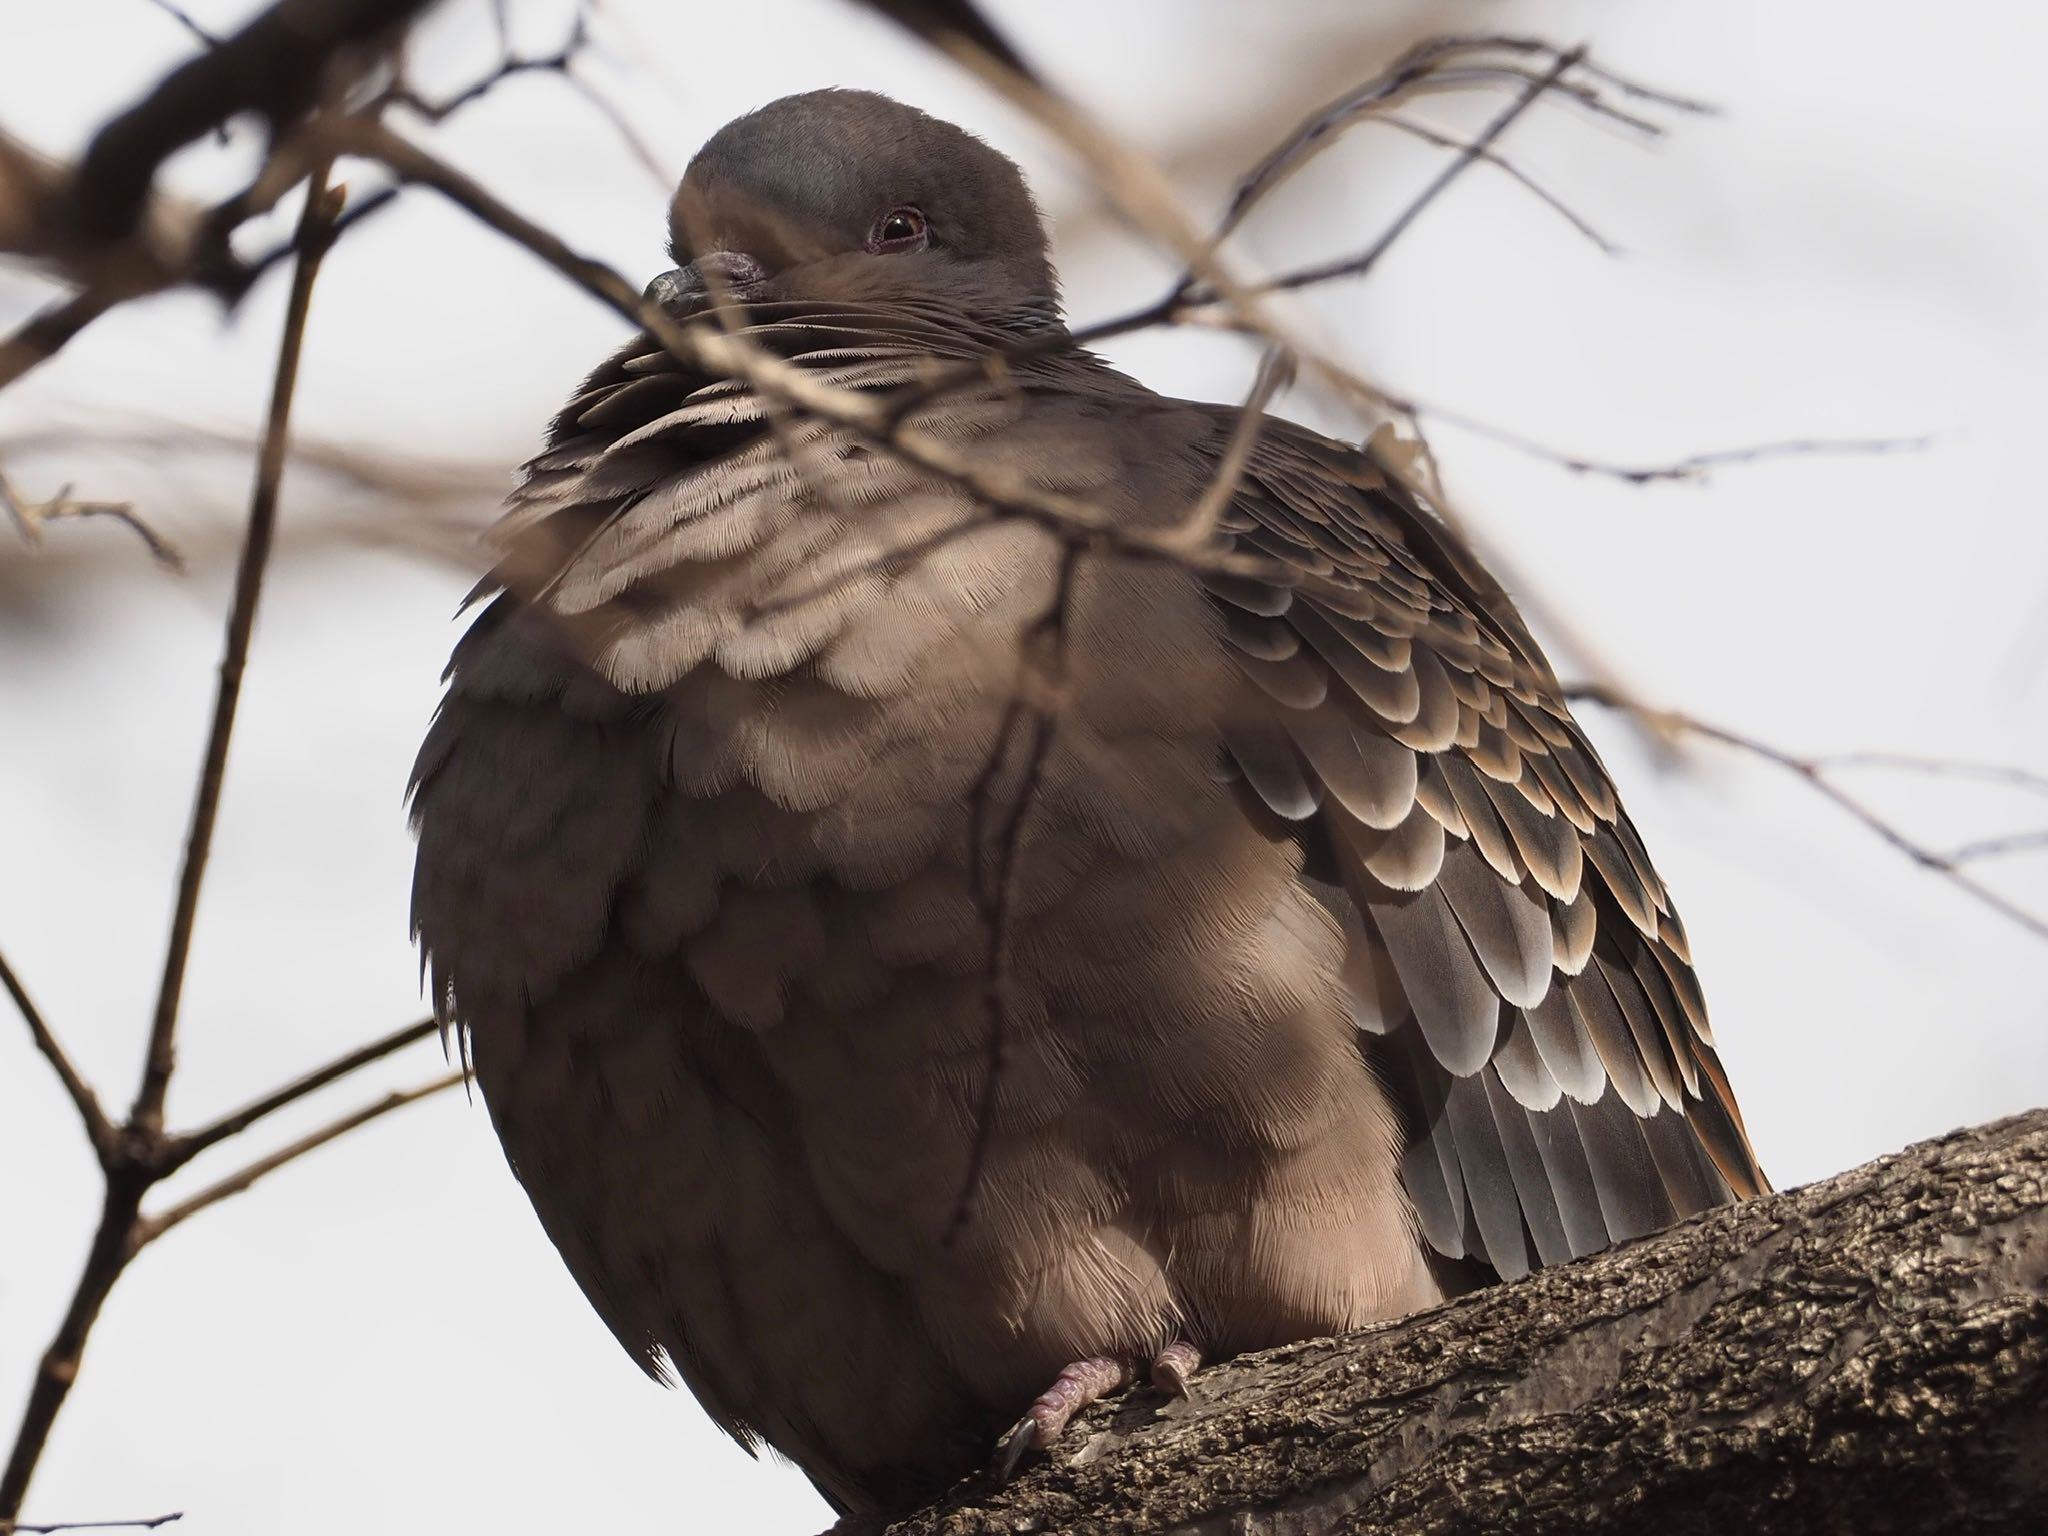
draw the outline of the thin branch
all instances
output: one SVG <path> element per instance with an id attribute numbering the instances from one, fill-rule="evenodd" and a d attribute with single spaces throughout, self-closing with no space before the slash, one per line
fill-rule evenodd
<path id="1" fill-rule="evenodd" d="M 1604 97 L 1596 85 L 1564 79 L 1550 88 L 1567 104 L 1578 107 L 1598 119 L 1648 139 L 1662 138 L 1666 130 L 1659 122 L 1617 106 Z M 1531 83 L 1539 78 L 1538 71 L 1526 64 L 1489 63 L 1437 70 L 1416 86 L 1419 94 L 1433 94 L 1486 85 L 1500 85 L 1516 81 Z"/>
<path id="2" fill-rule="evenodd" d="M 1187 516 L 1172 530 L 1172 539 L 1189 555 L 1207 551 L 1222 517 L 1238 489 L 1266 419 L 1266 409 L 1274 395 L 1292 381 L 1293 358 L 1281 349 L 1269 350 L 1242 405 L 1214 475 Z"/>
<path id="3" fill-rule="evenodd" d="M 1012 921 L 1020 875 L 1022 831 L 1034 803 L 1055 735 L 1055 722 L 1065 684 L 1072 595 L 1081 549 L 1069 542 L 1062 550 L 1049 606 L 1020 637 L 1013 692 L 997 729 L 989 756 L 970 792 L 969 852 L 974 900 L 982 912 L 987 941 L 982 993 L 986 1026 L 983 1080 L 976 1100 L 973 1131 L 961 1186 L 942 1233 L 942 1245 L 950 1246 L 969 1222 L 993 1138 L 1000 1087 L 1014 1024 Z M 1018 788 L 998 823 L 991 825 L 1000 780 L 1011 757 L 1012 738 L 1021 726 L 1025 734 Z"/>
<path id="4" fill-rule="evenodd" d="M 335 220 L 327 238 L 330 245 L 354 228 L 391 206 L 396 200 L 396 189 L 386 186 L 375 190 L 362 197 L 353 199 L 344 212 Z M 246 292 L 265 272 L 296 254 L 296 241 L 286 240 L 252 259 L 243 267 L 236 280 L 240 291 Z"/>
<path id="5" fill-rule="evenodd" d="M 1900 853 L 1949 881 L 1971 897 L 2037 937 L 2048 939 L 2048 919 L 2030 912 L 1976 879 L 1963 865 L 1963 860 L 1912 838 L 1829 778 L 1830 759 L 1799 756 L 1759 739 L 1680 711 L 1648 706 L 1601 684 L 1581 683 L 1565 687 L 1565 697 L 1575 702 L 1588 702 L 1632 713 L 1662 731 L 1693 735 L 1739 749 L 1793 773 Z"/>
<path id="6" fill-rule="evenodd" d="M 507 35 L 500 31 L 501 58 L 494 69 L 441 103 L 430 103 L 400 78 L 372 106 L 401 106 L 433 124 L 440 124 L 457 111 L 490 93 L 498 84 L 521 74 L 555 74 L 567 79 L 573 58 L 587 43 L 586 19 L 580 12 L 573 17 L 568 35 L 561 46 L 551 54 L 521 57 L 511 52 Z"/>
<path id="7" fill-rule="evenodd" d="M 1257 285 L 1257 292 L 1289 291 L 1341 278 L 1362 276 L 1376 266 L 1418 216 L 1476 162 L 1484 158 L 1498 139 L 1544 95 L 1558 86 L 1566 73 L 1585 59 L 1584 48 L 1563 51 L 1545 72 L 1531 76 L 1525 88 L 1446 164 L 1370 245 L 1355 255 L 1311 266 Z"/>
<path id="8" fill-rule="evenodd" d="M 1526 440 L 1514 440 L 1504 433 L 1464 417 L 1454 423 L 1500 442 L 1547 459 L 1568 471 L 1609 477 L 1638 485 L 1661 482 L 1704 482 L 1715 469 L 1777 459 L 1812 456 L 1872 455 L 1925 451 L 1933 441 L 1925 436 L 1858 439 L 1791 439 L 1703 452 L 1659 464 L 1624 464 L 1595 460 L 1546 448 Z M 1443 412 L 1424 407 L 1423 414 L 1438 419 L 1449 419 Z"/>
<path id="9" fill-rule="evenodd" d="M 1428 39 L 1416 45 L 1380 75 L 1348 91 L 1311 113 L 1240 182 L 1219 228 L 1219 240 L 1242 224 L 1256 205 L 1354 125 L 1374 119 L 1397 123 L 1388 110 L 1424 90 L 1456 89 L 1535 78 L 1526 66 L 1460 62 L 1502 52 L 1557 64 L 1563 56 L 1555 45 L 1538 38 L 1498 35 L 1461 35 Z M 1598 86 L 1608 86 L 1636 100 L 1681 112 L 1711 112 L 1706 104 L 1653 89 L 1591 62 L 1583 53 L 1575 67 Z M 1555 86 L 1579 102 L 1651 135 L 1662 132 L 1658 125 L 1608 107 L 1596 89 L 1572 81 Z"/>
<path id="10" fill-rule="evenodd" d="M 126 1519 L 45 1523 L 17 1523 L 0 1519 L 0 1536 L 28 1536 L 32 1533 L 52 1533 L 94 1530 L 157 1529 L 184 1518 L 182 1510 L 153 1517 Z"/>
<path id="11" fill-rule="evenodd" d="M 0 390 L 53 356 L 97 318 L 136 294 L 110 290 L 88 289 L 44 307 L 0 343 Z"/>
<path id="12" fill-rule="evenodd" d="M 155 7 L 176 22 L 195 40 L 205 47 L 210 48 L 217 46 L 219 39 L 200 24 L 173 0 L 149 0 Z M 20 1527 L 25 1531 L 31 1527 Z"/>
<path id="13" fill-rule="evenodd" d="M 1705 451 L 1672 461 L 1631 463 L 1597 459 L 1552 446 L 1490 422 L 1409 396 L 1375 388 L 1386 407 L 1418 421 L 1433 421 L 1468 432 L 1572 473 L 1615 479 L 1631 485 L 1662 483 L 1705 483 L 1715 470 L 1778 459 L 1813 456 L 1870 455 L 1925 451 L 1933 441 L 1927 436 L 1849 439 L 1798 438 Z"/>
<path id="14" fill-rule="evenodd" d="M 140 1218 L 135 1229 L 134 1246 L 137 1251 L 206 1208 L 249 1189 L 262 1178 L 371 1121 L 467 1081 L 468 1073 L 458 1069 L 409 1089 L 392 1092 L 255 1161 L 162 1212 Z"/>
<path id="15" fill-rule="evenodd" d="M 71 1060 L 4 955 L 0 953 L 0 981 L 29 1028 L 34 1044 L 58 1076 L 97 1155 L 105 1162 L 117 1133 L 90 1085 Z"/>
<path id="16" fill-rule="evenodd" d="M 310 180 L 297 235 L 298 252 L 248 525 L 228 620 L 213 715 L 196 795 L 142 1081 L 129 1120 L 152 1136 L 161 1131 L 164 1101 L 175 1060 L 175 1028 L 203 878 L 217 816 L 227 758 L 259 598 L 274 537 L 279 490 L 289 442 L 289 423 L 313 286 L 345 194 L 327 187 L 324 166 Z"/>
<path id="17" fill-rule="evenodd" d="M 60 488 L 54 497 L 36 503 L 21 496 L 4 472 L 0 472 L 0 501 L 29 543 L 40 545 L 44 527 L 52 521 L 103 516 L 122 523 L 136 533 L 158 564 L 175 573 L 184 574 L 186 563 L 178 550 L 154 531 L 126 502 L 75 501 L 68 484 Z"/>
<path id="18" fill-rule="evenodd" d="M 1814 760 L 1829 771 L 1845 769 L 1872 769 L 1908 772 L 1937 777 L 1959 777 L 2003 785 L 2034 794 L 2048 797 L 2048 775 L 2013 765 L 1938 758 L 1917 754 L 1858 751 L 1825 755 Z"/>
<path id="19" fill-rule="evenodd" d="M 2048 829 L 1978 839 L 1958 845 L 1945 852 L 1944 858 L 1954 865 L 1979 859 L 2002 857 L 2017 854 L 2048 851 Z"/>
<path id="20" fill-rule="evenodd" d="M 557 77 L 603 119 L 641 167 L 666 193 L 672 189 L 674 179 L 659 157 L 614 101 L 576 71 L 578 62 L 594 48 L 588 13 L 578 8 L 564 43 L 551 54 L 522 57 L 513 52 L 506 18 L 501 8 L 492 11 L 501 57 L 495 69 L 440 103 L 428 102 L 400 78 L 370 106 L 370 112 L 384 105 L 403 107 L 435 125 L 490 93 L 499 83 L 521 74 L 551 74 Z"/>
<path id="21" fill-rule="evenodd" d="M 283 1085 L 272 1092 L 189 1133 L 168 1137 L 160 1161 L 161 1174 L 168 1175 L 202 1152 L 243 1131 L 272 1114 L 369 1065 L 437 1032 L 437 1023 L 431 1018 L 419 1020 L 342 1056 Z"/>
<path id="22" fill-rule="evenodd" d="M 199 886 L 218 803 L 228 741 L 275 512 L 276 494 L 284 456 L 289 405 L 303 339 L 313 277 L 324 254 L 341 194 L 326 190 L 324 162 L 311 178 L 299 227 L 299 260 L 280 349 L 276 383 L 231 617 L 212 727 L 181 878 L 169 949 L 140 1089 L 127 1121 L 113 1133 L 101 1158 L 105 1184 L 99 1222 L 63 1318 L 39 1363 L 4 1472 L 0 1472 L 0 1520 L 16 1518 L 53 1426 L 79 1373 L 86 1342 L 111 1289 L 137 1250 L 141 1199 L 160 1173 L 154 1160 L 162 1149 L 162 1111 L 172 1069 L 177 1000 L 190 942 Z"/>
<path id="23" fill-rule="evenodd" d="M 1620 249 L 1566 203 L 1510 160 L 1489 149 L 1477 157 L 1503 172 L 1564 219 L 1605 256 L 1620 255 Z M 1379 123 L 1439 148 L 1463 149 L 1466 142 L 1413 119 L 1387 114 L 1374 119 Z"/>
<path id="24" fill-rule="evenodd" d="M 608 124 L 636 161 L 665 196 L 673 190 L 676 176 L 618 104 L 580 73 L 573 59 L 561 76 Z"/>

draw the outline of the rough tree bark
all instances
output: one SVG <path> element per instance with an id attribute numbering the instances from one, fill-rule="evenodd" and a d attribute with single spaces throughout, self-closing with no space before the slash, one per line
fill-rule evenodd
<path id="1" fill-rule="evenodd" d="M 975 1483 L 887 1529 L 890 1536 L 980 1536 L 1076 1532 L 1320 1536 L 1324 1533 L 1795 1533 L 2048 1532 L 2048 1108 L 1920 1145 L 1814 1185 L 1707 1214 L 1654 1238 L 1353 1335 L 1248 1356 L 1202 1374 L 1190 1403 L 1137 1391 L 1077 1419 L 1050 1457 L 1004 1489 Z"/>

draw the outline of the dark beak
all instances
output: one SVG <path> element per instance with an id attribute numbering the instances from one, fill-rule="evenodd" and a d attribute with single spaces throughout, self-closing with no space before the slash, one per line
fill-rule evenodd
<path id="1" fill-rule="evenodd" d="M 769 275 L 764 265 L 754 257 L 739 252 L 715 251 L 700 256 L 690 265 L 660 274 L 651 281 L 646 290 L 646 298 L 665 307 L 694 308 L 723 295 L 744 299 L 748 290 L 766 280 Z"/>

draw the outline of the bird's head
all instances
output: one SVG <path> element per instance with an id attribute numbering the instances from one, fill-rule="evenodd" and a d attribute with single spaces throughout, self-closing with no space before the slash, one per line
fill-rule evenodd
<path id="1" fill-rule="evenodd" d="M 678 269 L 655 279 L 649 295 L 666 303 L 698 304 L 722 286 L 736 299 L 879 303 L 921 300 L 943 303 L 998 325 L 1042 323 L 1058 319 L 1057 291 L 1043 226 L 1021 173 L 1011 161 L 965 131 L 876 93 L 833 89 L 786 97 L 729 123 L 693 159 L 670 207 L 670 248 Z"/>

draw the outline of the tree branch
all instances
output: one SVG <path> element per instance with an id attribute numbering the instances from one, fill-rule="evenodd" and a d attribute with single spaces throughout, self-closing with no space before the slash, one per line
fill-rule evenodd
<path id="1" fill-rule="evenodd" d="M 141 214 L 157 169 L 175 152 L 241 112 L 254 110 L 277 126 L 308 110 L 335 82 L 337 61 L 360 49 L 363 57 L 429 5 L 432 0 L 279 0 L 238 31 L 169 74 L 138 103 L 107 123 L 95 136 L 82 159 L 69 199 L 71 217 L 82 236 L 108 242 L 126 237 Z"/>
<path id="2" fill-rule="evenodd" d="M 49 1533 L 102 1530 L 154 1530 L 183 1519 L 183 1511 L 178 1511 L 152 1517 L 121 1519 L 55 1522 L 51 1523 L 15 1523 L 0 1518 L 0 1536 L 28 1536 L 32 1533 L 43 1536 Z"/>
<path id="3" fill-rule="evenodd" d="M 6 474 L 0 471 L 0 505 L 16 523 L 24 538 L 32 545 L 41 544 L 44 526 L 57 520 L 102 517 L 117 521 L 130 528 L 142 541 L 157 564 L 174 573 L 183 575 L 186 565 L 180 552 L 151 528 L 129 503 L 74 500 L 69 484 L 61 487 L 55 496 L 37 502 L 21 496 Z"/>
<path id="4" fill-rule="evenodd" d="M 1829 778 L 1830 771 L 1849 765 L 1907 767 L 1920 771 L 1990 777 L 2024 786 L 2038 787 L 2038 777 L 2023 770 L 1911 757 L 1892 758 L 1882 754 L 1851 754 L 1835 757 L 1803 757 L 1757 738 L 1680 711 L 1649 706 L 1601 683 L 1576 683 L 1563 689 L 1567 698 L 1629 712 L 1654 729 L 1673 735 L 1693 735 L 1743 751 L 1795 774 L 1893 848 L 1928 870 L 1935 872 L 1984 905 L 2036 936 L 2048 940 L 2048 919 L 2029 911 L 1980 881 L 1963 866 L 1969 860 L 1993 850 L 1990 844 L 1944 852 L 1912 837 Z M 2009 842 L 2016 852 L 2026 840 L 2000 839 L 1998 852 Z"/>
<path id="5" fill-rule="evenodd" d="M 177 998 L 190 942 L 199 884 L 217 808 L 230 730 L 272 526 L 286 440 L 289 408 L 314 276 L 326 248 L 340 197 L 325 188 L 326 165 L 313 174 L 297 233 L 299 251 L 264 447 L 221 670 L 221 682 L 181 880 L 166 966 L 140 1089 L 127 1121 L 112 1131 L 100 1157 L 105 1182 L 99 1220 L 64 1316 L 40 1360 L 4 1470 L 0 1470 L 0 1522 L 15 1520 L 52 1429 L 81 1368 L 87 1339 L 112 1288 L 140 1247 L 141 1200 L 162 1172 L 164 1100 L 172 1070 Z"/>
<path id="6" fill-rule="evenodd" d="M 175 1059 L 175 1028 L 200 892 L 217 815 L 229 747 L 260 593 L 274 537 L 279 490 L 289 442 L 289 423 L 313 284 L 331 237 L 330 225 L 339 214 L 344 193 L 327 187 L 325 166 L 311 177 L 296 239 L 298 252 L 246 537 L 236 576 L 213 715 L 198 786 L 142 1080 L 129 1120 L 151 1136 L 161 1131 L 164 1102 Z"/>
<path id="7" fill-rule="evenodd" d="M 0 981 L 28 1026 L 36 1048 L 50 1064 L 70 1098 L 88 1138 L 103 1164 L 112 1151 L 116 1131 L 95 1093 L 73 1063 L 2 952 L 0 956 Z"/>
<path id="8" fill-rule="evenodd" d="M 272 1152 L 159 1213 L 141 1218 L 136 1225 L 133 1243 L 136 1251 L 204 1209 L 248 1189 L 267 1175 L 371 1121 L 466 1081 L 468 1073 L 457 1069 L 409 1089 L 396 1090 Z"/>
<path id="9" fill-rule="evenodd" d="M 249 1128 L 260 1120 L 337 1081 L 436 1032 L 436 1022 L 431 1018 L 419 1020 L 315 1069 L 244 1106 L 192 1132 L 168 1138 L 159 1165 L 166 1176 L 205 1150 Z"/>
<path id="10" fill-rule="evenodd" d="M 1811 1186 L 1716 1210 L 1642 1242 L 1471 1294 L 1428 1312 L 1341 1338 L 1288 1346 L 1200 1373 L 1191 1401 L 1138 1390 L 1077 1418 L 1045 1461 L 1000 1490 L 978 1480 L 887 1529 L 890 1536 L 985 1536 L 1076 1531 L 1254 1536 L 1317 1533 L 1713 1533 L 2033 1532 L 2048 1498 L 2048 1117 L 2042 1111 L 1928 1142 Z"/>
<path id="11" fill-rule="evenodd" d="M 1307 267 L 1260 283 L 1256 292 L 1288 291 L 1321 284 L 1337 278 L 1361 276 L 1369 272 L 1398 241 L 1415 219 L 1473 165 L 1485 158 L 1507 129 L 1552 89 L 1561 89 L 1565 74 L 1585 60 L 1584 48 L 1562 51 L 1543 73 L 1531 75 L 1525 87 L 1471 140 L 1465 144 L 1367 248 L 1355 255 Z"/>

